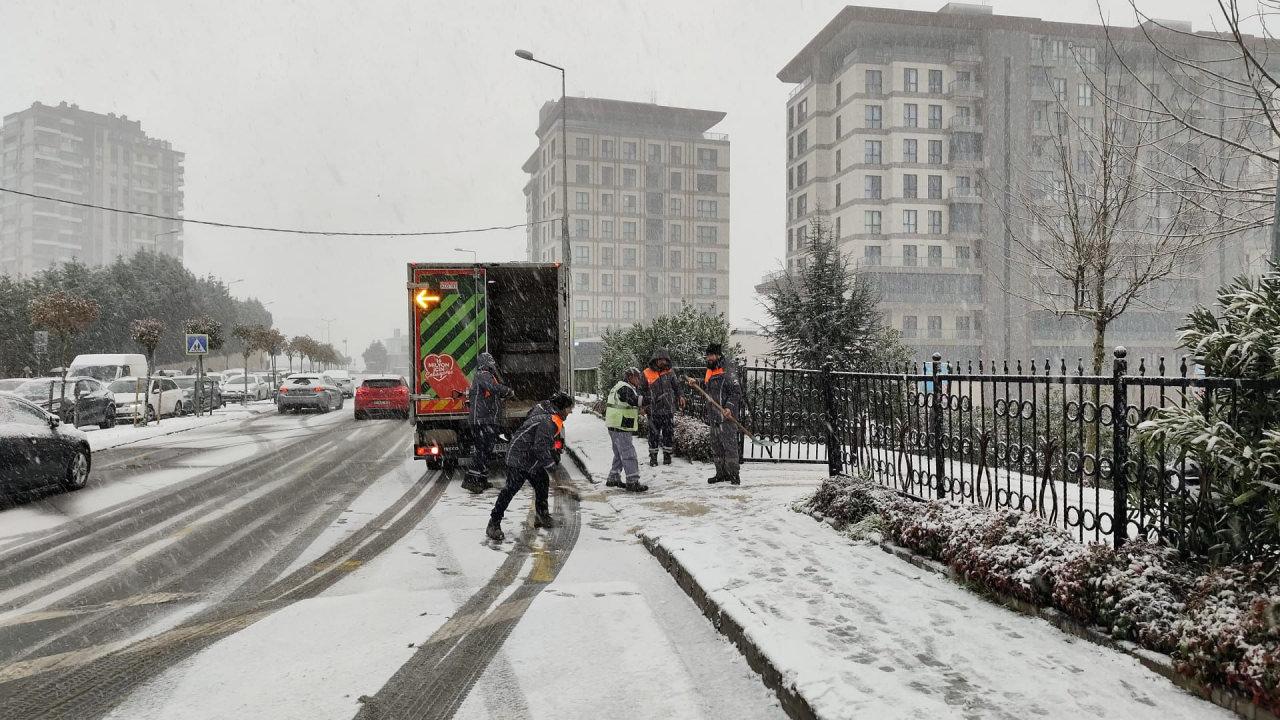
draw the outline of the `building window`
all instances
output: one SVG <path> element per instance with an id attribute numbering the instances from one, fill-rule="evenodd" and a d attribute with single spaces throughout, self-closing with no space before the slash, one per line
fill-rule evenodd
<path id="1" fill-rule="evenodd" d="M 662 160 L 662 146 L 658 145 L 652 144 L 648 146 L 648 161 L 652 163 L 660 163 Z"/>
<path id="2" fill-rule="evenodd" d="M 698 277 L 696 280 L 696 293 L 699 295 L 715 295 L 717 292 L 717 278 L 711 277 Z"/>
<path id="3" fill-rule="evenodd" d="M 613 315 L 613 300 L 601 300 L 600 305 L 600 317 L 603 319 L 612 319 Z"/>
<path id="4" fill-rule="evenodd" d="M 695 178 L 696 188 L 697 192 L 718 192 L 718 176 L 714 174 L 697 174 Z"/>
<path id="5" fill-rule="evenodd" d="M 706 169 L 715 169 L 719 167 L 718 162 L 718 149 L 700 148 L 697 151 L 697 163 L 699 168 Z"/>
<path id="6" fill-rule="evenodd" d="M 914 234 L 918 232 L 918 210 L 903 210 L 903 232 L 907 234 Z"/>
<path id="7" fill-rule="evenodd" d="M 590 166 L 586 164 L 577 164 L 575 167 L 575 183 L 582 184 L 589 184 L 591 180 Z"/>
<path id="8" fill-rule="evenodd" d="M 787 173 L 787 187 L 788 191 L 793 190 L 795 186 L 794 177 L 794 168 L 788 168 Z"/>
<path id="9" fill-rule="evenodd" d="M 665 205 L 663 193 L 658 192 L 651 192 L 646 194 L 646 212 L 651 215 L 662 215 Z"/>
<path id="10" fill-rule="evenodd" d="M 883 90 L 882 79 L 882 72 L 879 70 L 865 70 L 865 92 L 869 95 L 873 96 L 882 94 Z"/>
<path id="11" fill-rule="evenodd" d="M 637 187 L 637 170 L 633 168 L 623 168 L 623 187 Z"/>
<path id="12" fill-rule="evenodd" d="M 696 200 L 696 217 L 701 218 L 709 218 L 713 219 L 718 217 L 718 201 L 710 200 Z"/>
<path id="13" fill-rule="evenodd" d="M 718 228 L 715 226 L 700 225 L 696 227 L 696 238 L 698 244 L 711 245 L 718 243 Z"/>
<path id="14" fill-rule="evenodd" d="M 841 216 L 836 216 L 834 223 L 834 236 L 837 242 L 843 237 L 842 233 L 841 220 Z"/>
<path id="15" fill-rule="evenodd" d="M 575 209 L 584 211 L 589 209 L 589 193 L 583 192 L 575 192 Z"/>
<path id="16" fill-rule="evenodd" d="M 602 166 L 600 169 L 600 181 L 603 186 L 615 186 L 615 168 L 611 166 Z"/>
<path id="17" fill-rule="evenodd" d="M 969 267 L 971 258 L 970 255 L 970 248 L 966 246 L 960 246 L 956 248 L 956 259 L 958 267 Z"/>
<path id="18" fill-rule="evenodd" d="M 806 184 L 808 180 L 807 173 L 807 162 L 801 162 L 796 168 L 796 185 L 799 186 Z"/>
<path id="19" fill-rule="evenodd" d="M 918 141 L 915 139 L 903 139 L 903 162 L 908 163 L 918 163 Z"/>
<path id="20" fill-rule="evenodd" d="M 622 301 L 622 311 L 623 319 L 631 320 L 636 318 L 636 302 L 632 300 Z M 632 278 L 633 284 L 634 286 L 634 278 Z"/>
<path id="21" fill-rule="evenodd" d="M 942 126 L 942 105 L 928 105 L 928 128 L 933 129 L 940 129 Z"/>
<path id="22" fill-rule="evenodd" d="M 881 176 L 875 175 L 866 175 L 864 182 L 864 197 L 868 199 L 882 199 L 882 180 Z"/>
<path id="23" fill-rule="evenodd" d="M 615 157 L 615 141 L 603 139 L 600 142 L 600 153 L 603 158 L 611 158 Z"/>
<path id="24" fill-rule="evenodd" d="M 804 98 L 797 103 L 796 108 L 796 120 L 797 124 L 803 124 L 807 118 L 807 98 Z"/>
<path id="25" fill-rule="evenodd" d="M 916 199 L 918 196 L 918 190 L 917 175 L 913 174 L 904 174 L 902 188 L 904 198 L 911 199 Z"/>
<path id="26" fill-rule="evenodd" d="M 669 181 L 670 179 L 670 190 L 676 192 L 683 191 L 683 174 L 677 170 L 670 173 Z"/>
<path id="27" fill-rule="evenodd" d="M 611 246 L 600 247 L 599 254 L 600 266 L 611 267 L 614 263 L 614 255 L 615 249 Z M 602 285 L 606 285 L 611 286 L 611 277 L 602 275 Z M 608 282 L 603 281 L 606 276 L 610 278 Z"/>
<path id="28" fill-rule="evenodd" d="M 679 243 L 683 242 L 683 225 L 673 223 L 670 226 L 670 242 L 675 243 Z"/>
<path id="29" fill-rule="evenodd" d="M 835 205 L 838 206 L 842 204 L 842 188 L 841 183 L 836 183 L 835 188 Z"/>
<path id="30" fill-rule="evenodd" d="M 913 245 L 903 245 L 903 266 L 913 267 L 917 265 L 917 246 Z"/>
<path id="31" fill-rule="evenodd" d="M 881 211 L 875 210 L 869 210 L 864 212 L 864 229 L 867 234 L 876 235 L 881 234 Z M 879 255 L 879 249 L 877 246 L 876 251 L 877 258 Z"/>
<path id="32" fill-rule="evenodd" d="M 918 92 L 918 69 L 914 68 L 904 68 L 904 91 L 909 92 Z"/>
<path id="33" fill-rule="evenodd" d="M 614 197 L 612 193 L 602 193 L 600 196 L 600 209 L 603 211 L 612 211 L 614 208 Z"/>
<path id="34" fill-rule="evenodd" d="M 942 267 L 942 247 L 937 245 L 929 245 L 927 251 L 928 252 L 927 261 L 929 267 Z"/>
<path id="35" fill-rule="evenodd" d="M 932 69 L 928 71 L 928 79 L 929 93 L 934 94 L 941 94 L 943 91 L 943 72 L 939 69 Z"/>
<path id="36" fill-rule="evenodd" d="M 787 148 L 787 154 L 788 160 L 794 158 L 794 137 L 788 137 Z"/>
<path id="37" fill-rule="evenodd" d="M 575 317 L 580 318 L 590 317 L 590 300 L 580 299 L 575 301 Z"/>
<path id="38" fill-rule="evenodd" d="M 1093 101 L 1092 86 L 1086 83 L 1081 83 L 1078 87 L 1078 105 L 1081 107 L 1092 107 Z"/>
<path id="39" fill-rule="evenodd" d="M 672 250 L 669 254 L 669 267 L 674 270 L 678 270 L 683 268 L 682 259 L 682 251 L 678 250 Z"/>
<path id="40" fill-rule="evenodd" d="M 970 318 L 966 316 L 956 317 L 956 337 L 960 339 L 968 339 L 971 335 L 971 327 Z"/>
<path id="41" fill-rule="evenodd" d="M 682 294 L 682 278 L 679 276 L 671 276 L 669 279 L 669 291 L 671 295 L 678 295 Z"/>
<path id="42" fill-rule="evenodd" d="M 573 260 L 576 265 L 585 265 L 590 263 L 591 253 L 591 247 L 584 245 L 573 245 Z"/>
<path id="43" fill-rule="evenodd" d="M 671 215 L 679 216 L 683 214 L 683 199 L 681 198 L 673 196 L 669 198 L 669 207 Z"/>
<path id="44" fill-rule="evenodd" d="M 904 110 L 903 115 L 903 126 L 913 128 L 918 127 L 918 105 L 913 103 L 908 103 L 903 106 Z"/>
<path id="45" fill-rule="evenodd" d="M 842 137 L 842 125 L 841 116 L 837 115 L 835 121 L 835 136 L 837 140 Z"/>
<path id="46" fill-rule="evenodd" d="M 637 264 L 637 248 L 623 248 L 622 258 L 623 262 L 623 267 L 635 267 Z M 634 276 L 631 276 L 632 289 L 634 289 Z"/>
<path id="47" fill-rule="evenodd" d="M 836 172 L 840 172 L 842 169 L 842 150 L 836 150 L 835 155 L 835 166 Z"/>
<path id="48" fill-rule="evenodd" d="M 624 240 L 635 241 L 637 234 L 637 226 L 635 222 L 631 221 L 622 222 L 622 236 Z M 634 256 L 634 251 L 632 251 L 632 255 Z"/>
<path id="49" fill-rule="evenodd" d="M 928 140 L 928 162 L 931 164 L 942 164 L 943 160 L 942 153 L 942 140 Z"/>
<path id="50" fill-rule="evenodd" d="M 838 106 L 842 101 L 842 86 L 841 82 L 837 82 L 835 86 L 835 102 Z"/>
<path id="51" fill-rule="evenodd" d="M 928 199 L 942 199 L 942 176 L 938 175 L 929 175 L 927 180 L 928 184 Z"/>
<path id="52" fill-rule="evenodd" d="M 576 140 L 576 155 L 580 157 L 588 157 L 591 153 L 591 138 L 579 137 Z"/>
<path id="53" fill-rule="evenodd" d="M 802 130 L 796 137 L 796 155 L 803 155 L 807 150 L 807 130 Z"/>
<path id="54" fill-rule="evenodd" d="M 623 159 L 628 160 L 637 160 L 637 143 L 633 142 L 623 142 Z"/>
<path id="55" fill-rule="evenodd" d="M 936 339 L 942 337 L 942 320 L 941 316 L 928 316 L 927 321 L 927 327 L 928 337 Z"/>
<path id="56" fill-rule="evenodd" d="M 881 246 L 875 245 L 869 245 L 864 247 L 863 266 L 880 266 L 882 263 L 882 250 Z"/>
<path id="57" fill-rule="evenodd" d="M 864 160 L 865 164 L 878 165 L 882 163 L 882 145 L 881 141 L 875 140 L 864 141 Z"/>
<path id="58" fill-rule="evenodd" d="M 908 315 L 903 317 L 902 322 L 902 334 L 904 338 L 917 338 L 917 316 Z"/>
<path id="59" fill-rule="evenodd" d="M 938 210 L 928 210 L 929 230 L 929 234 L 941 234 L 943 222 L 942 219 L 942 211 Z"/>
<path id="60" fill-rule="evenodd" d="M 683 164 L 682 154 L 683 146 L 675 145 L 671 145 L 669 153 L 669 159 L 671 164 L 675 165 L 679 165 Z"/>
<path id="61" fill-rule="evenodd" d="M 807 207 L 807 195 L 801 195 L 796 198 L 796 216 L 797 220 L 805 218 L 808 214 Z"/>
<path id="62" fill-rule="evenodd" d="M 1065 103 L 1067 98 L 1067 82 L 1065 78 L 1053 78 L 1052 81 L 1054 93 L 1058 102 Z"/>
<path id="63" fill-rule="evenodd" d="M 587 238 L 590 234 L 590 220 L 584 219 L 575 219 L 574 237 L 579 238 Z"/>
<path id="64" fill-rule="evenodd" d="M 695 257 L 696 269 L 703 271 L 711 271 L 716 269 L 716 257 L 718 255 L 714 252 L 697 252 Z"/>
<path id="65" fill-rule="evenodd" d="M 574 273 L 574 284 L 575 290 L 586 291 L 590 289 L 590 275 L 587 273 Z"/>
<path id="66" fill-rule="evenodd" d="M 614 220 L 601 220 L 601 238 L 610 239 L 614 238 Z"/>
<path id="67" fill-rule="evenodd" d="M 646 293 L 651 295 L 660 292 L 660 278 L 656 275 L 651 274 L 646 276 Z"/>
<path id="68" fill-rule="evenodd" d="M 637 213 L 637 197 L 633 194 L 627 194 L 623 196 L 623 211 L 627 213 Z"/>
<path id="69" fill-rule="evenodd" d="M 878 105 L 867 105 L 864 110 L 865 116 L 865 124 L 867 128 L 876 129 L 882 128 L 882 106 Z"/>

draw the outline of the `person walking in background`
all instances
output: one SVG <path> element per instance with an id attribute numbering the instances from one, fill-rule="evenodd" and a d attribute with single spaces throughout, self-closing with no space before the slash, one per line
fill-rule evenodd
<path id="1" fill-rule="evenodd" d="M 534 489 L 534 527 L 551 528 L 555 526 L 549 510 L 549 495 L 550 473 L 558 461 L 555 450 L 556 438 L 563 435 L 564 423 L 574 406 L 574 398 L 563 391 L 557 391 L 549 401 L 551 413 L 532 413 L 512 437 L 506 459 L 507 481 L 497 498 L 485 534 L 492 541 L 499 542 L 506 538 L 500 526 L 506 510 L 517 492 L 527 481 Z"/>
<path id="2" fill-rule="evenodd" d="M 639 483 L 639 468 L 633 438 L 638 428 L 639 407 L 641 399 L 636 387 L 643 380 L 640 372 L 635 366 L 624 371 L 623 379 L 617 382 L 607 396 L 605 418 L 610 437 L 613 453 L 613 461 L 606 483 L 606 487 L 622 487 L 631 492 L 644 492 L 649 488 Z"/>
<path id="3" fill-rule="evenodd" d="M 477 495 L 493 486 L 488 479 L 488 463 L 498 436 L 502 400 L 513 396 L 513 391 L 501 382 L 498 376 L 495 361 L 491 354 L 483 352 L 478 355 L 474 381 L 468 391 L 468 399 L 470 411 L 470 425 L 473 443 L 473 454 L 461 487 Z"/>
<path id="4" fill-rule="evenodd" d="M 707 480 L 711 484 L 727 481 L 734 485 L 740 484 L 739 467 L 741 444 L 738 427 L 734 422 L 739 411 L 742 395 L 740 386 L 730 364 L 723 355 L 722 345 L 713 342 L 706 347 L 705 356 L 706 370 L 702 384 L 704 390 L 712 401 L 720 407 L 707 402 L 705 419 L 708 425 L 713 459 L 716 469 L 715 475 Z M 696 378 L 687 378 L 690 387 L 698 384 Z"/>
<path id="5" fill-rule="evenodd" d="M 658 349 L 643 372 L 639 386 L 642 396 L 643 407 L 649 418 L 648 440 L 649 448 L 649 466 L 657 466 L 658 450 L 663 451 L 663 465 L 671 465 L 674 440 L 674 414 L 685 407 L 684 390 L 672 371 L 671 357 L 667 349 Z"/>

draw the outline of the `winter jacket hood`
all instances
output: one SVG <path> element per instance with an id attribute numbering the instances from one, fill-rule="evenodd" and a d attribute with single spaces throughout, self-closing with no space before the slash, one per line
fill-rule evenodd
<path id="1" fill-rule="evenodd" d="M 651 368 L 656 369 L 660 360 L 667 360 L 668 365 L 672 365 L 671 356 L 668 350 L 664 348 L 658 348 L 652 355 L 648 365 Z"/>
<path id="2" fill-rule="evenodd" d="M 468 391 L 468 400 L 470 405 L 471 423 L 475 425 L 493 425 L 498 423 L 501 412 L 501 401 L 514 395 L 513 391 L 499 381 L 495 360 L 488 352 L 479 354 L 473 382 Z"/>

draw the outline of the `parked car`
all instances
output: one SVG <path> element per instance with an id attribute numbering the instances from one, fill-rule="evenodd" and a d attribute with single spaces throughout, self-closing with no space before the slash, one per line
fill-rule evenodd
<path id="1" fill-rule="evenodd" d="M 392 375 L 377 375 L 366 377 L 354 394 L 354 416 L 356 420 L 362 420 L 375 415 L 390 415 L 407 420 L 410 412 L 408 384 L 403 377 Z"/>
<path id="2" fill-rule="evenodd" d="M 48 487 L 60 487 L 69 491 L 83 488 L 87 483 L 93 457 L 85 435 L 32 403 L 13 395 L 0 395 L 0 464 L 5 470 L 0 476 L 0 493 L 12 495 L 24 494 Z"/>
<path id="3" fill-rule="evenodd" d="M 0 379 L 0 392 L 13 392 L 17 387 L 31 379 L 32 378 L 6 378 L 4 379 Z"/>
<path id="4" fill-rule="evenodd" d="M 40 378 L 27 381 L 14 390 L 14 394 L 57 416 L 62 422 L 78 426 L 96 425 L 105 429 L 116 425 L 116 409 L 114 399 L 105 384 L 92 377 L 67 377 L 64 384 L 63 378 Z"/>
<path id="5" fill-rule="evenodd" d="M 112 382 L 108 387 L 115 400 L 117 417 L 132 420 L 140 415 L 148 421 L 153 420 L 158 416 L 177 415 L 182 396 L 182 392 L 172 378 L 152 378 L 150 393 L 142 392 L 146 383 L 146 378 L 125 377 Z"/>
<path id="6" fill-rule="evenodd" d="M 243 374 L 230 380 L 224 380 L 219 391 L 228 402 L 253 401 L 262 400 L 270 397 L 270 390 L 262 379 L 252 374 L 247 375 Z"/>
<path id="7" fill-rule="evenodd" d="M 76 356 L 71 363 L 67 372 L 69 376 L 87 376 L 108 383 L 123 377 L 146 376 L 148 365 L 144 355 L 133 353 L 123 354 L 84 354 Z"/>
<path id="8" fill-rule="evenodd" d="M 344 396 L 337 382 L 328 375 L 321 373 L 299 373 L 289 376 L 282 384 L 276 399 L 278 412 L 282 413 L 310 408 L 325 412 L 342 408 L 344 404 Z"/>
<path id="9" fill-rule="evenodd" d="M 348 370 L 342 369 L 333 369 L 326 373 L 335 380 L 340 386 L 345 397 L 352 398 L 355 393 L 355 384 Z"/>
<path id="10" fill-rule="evenodd" d="M 201 385 L 200 392 L 200 408 L 207 411 L 222 407 L 225 403 L 217 382 L 210 378 L 206 377 Z M 182 391 L 182 401 L 184 408 L 179 414 L 193 412 L 196 406 L 196 387 L 198 378 L 194 375 L 185 375 L 172 378 Z"/>

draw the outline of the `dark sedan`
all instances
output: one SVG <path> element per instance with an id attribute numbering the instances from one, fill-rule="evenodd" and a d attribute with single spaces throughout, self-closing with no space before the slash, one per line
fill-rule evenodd
<path id="1" fill-rule="evenodd" d="M 91 466 L 91 449 L 84 434 L 32 403 L 12 395 L 0 394 L 0 469 L 0 494 L 20 495 L 50 487 L 60 487 L 66 490 L 77 490 L 86 486 Z"/>
<path id="2" fill-rule="evenodd" d="M 62 422 L 79 426 L 97 425 L 103 429 L 116 425 L 116 406 L 114 397 L 105 384 L 93 377 L 67 377 L 65 382 L 60 378 L 41 378 L 30 380 L 20 386 L 12 393 L 57 415 Z"/>
<path id="3" fill-rule="evenodd" d="M 202 411 L 210 411 L 224 406 L 224 401 L 217 381 L 212 378 L 205 377 L 201 385 L 200 396 L 200 407 Z M 183 392 L 182 400 L 183 408 L 178 411 L 179 415 L 195 412 L 197 376 L 191 375 L 172 377 L 174 381 Z"/>

